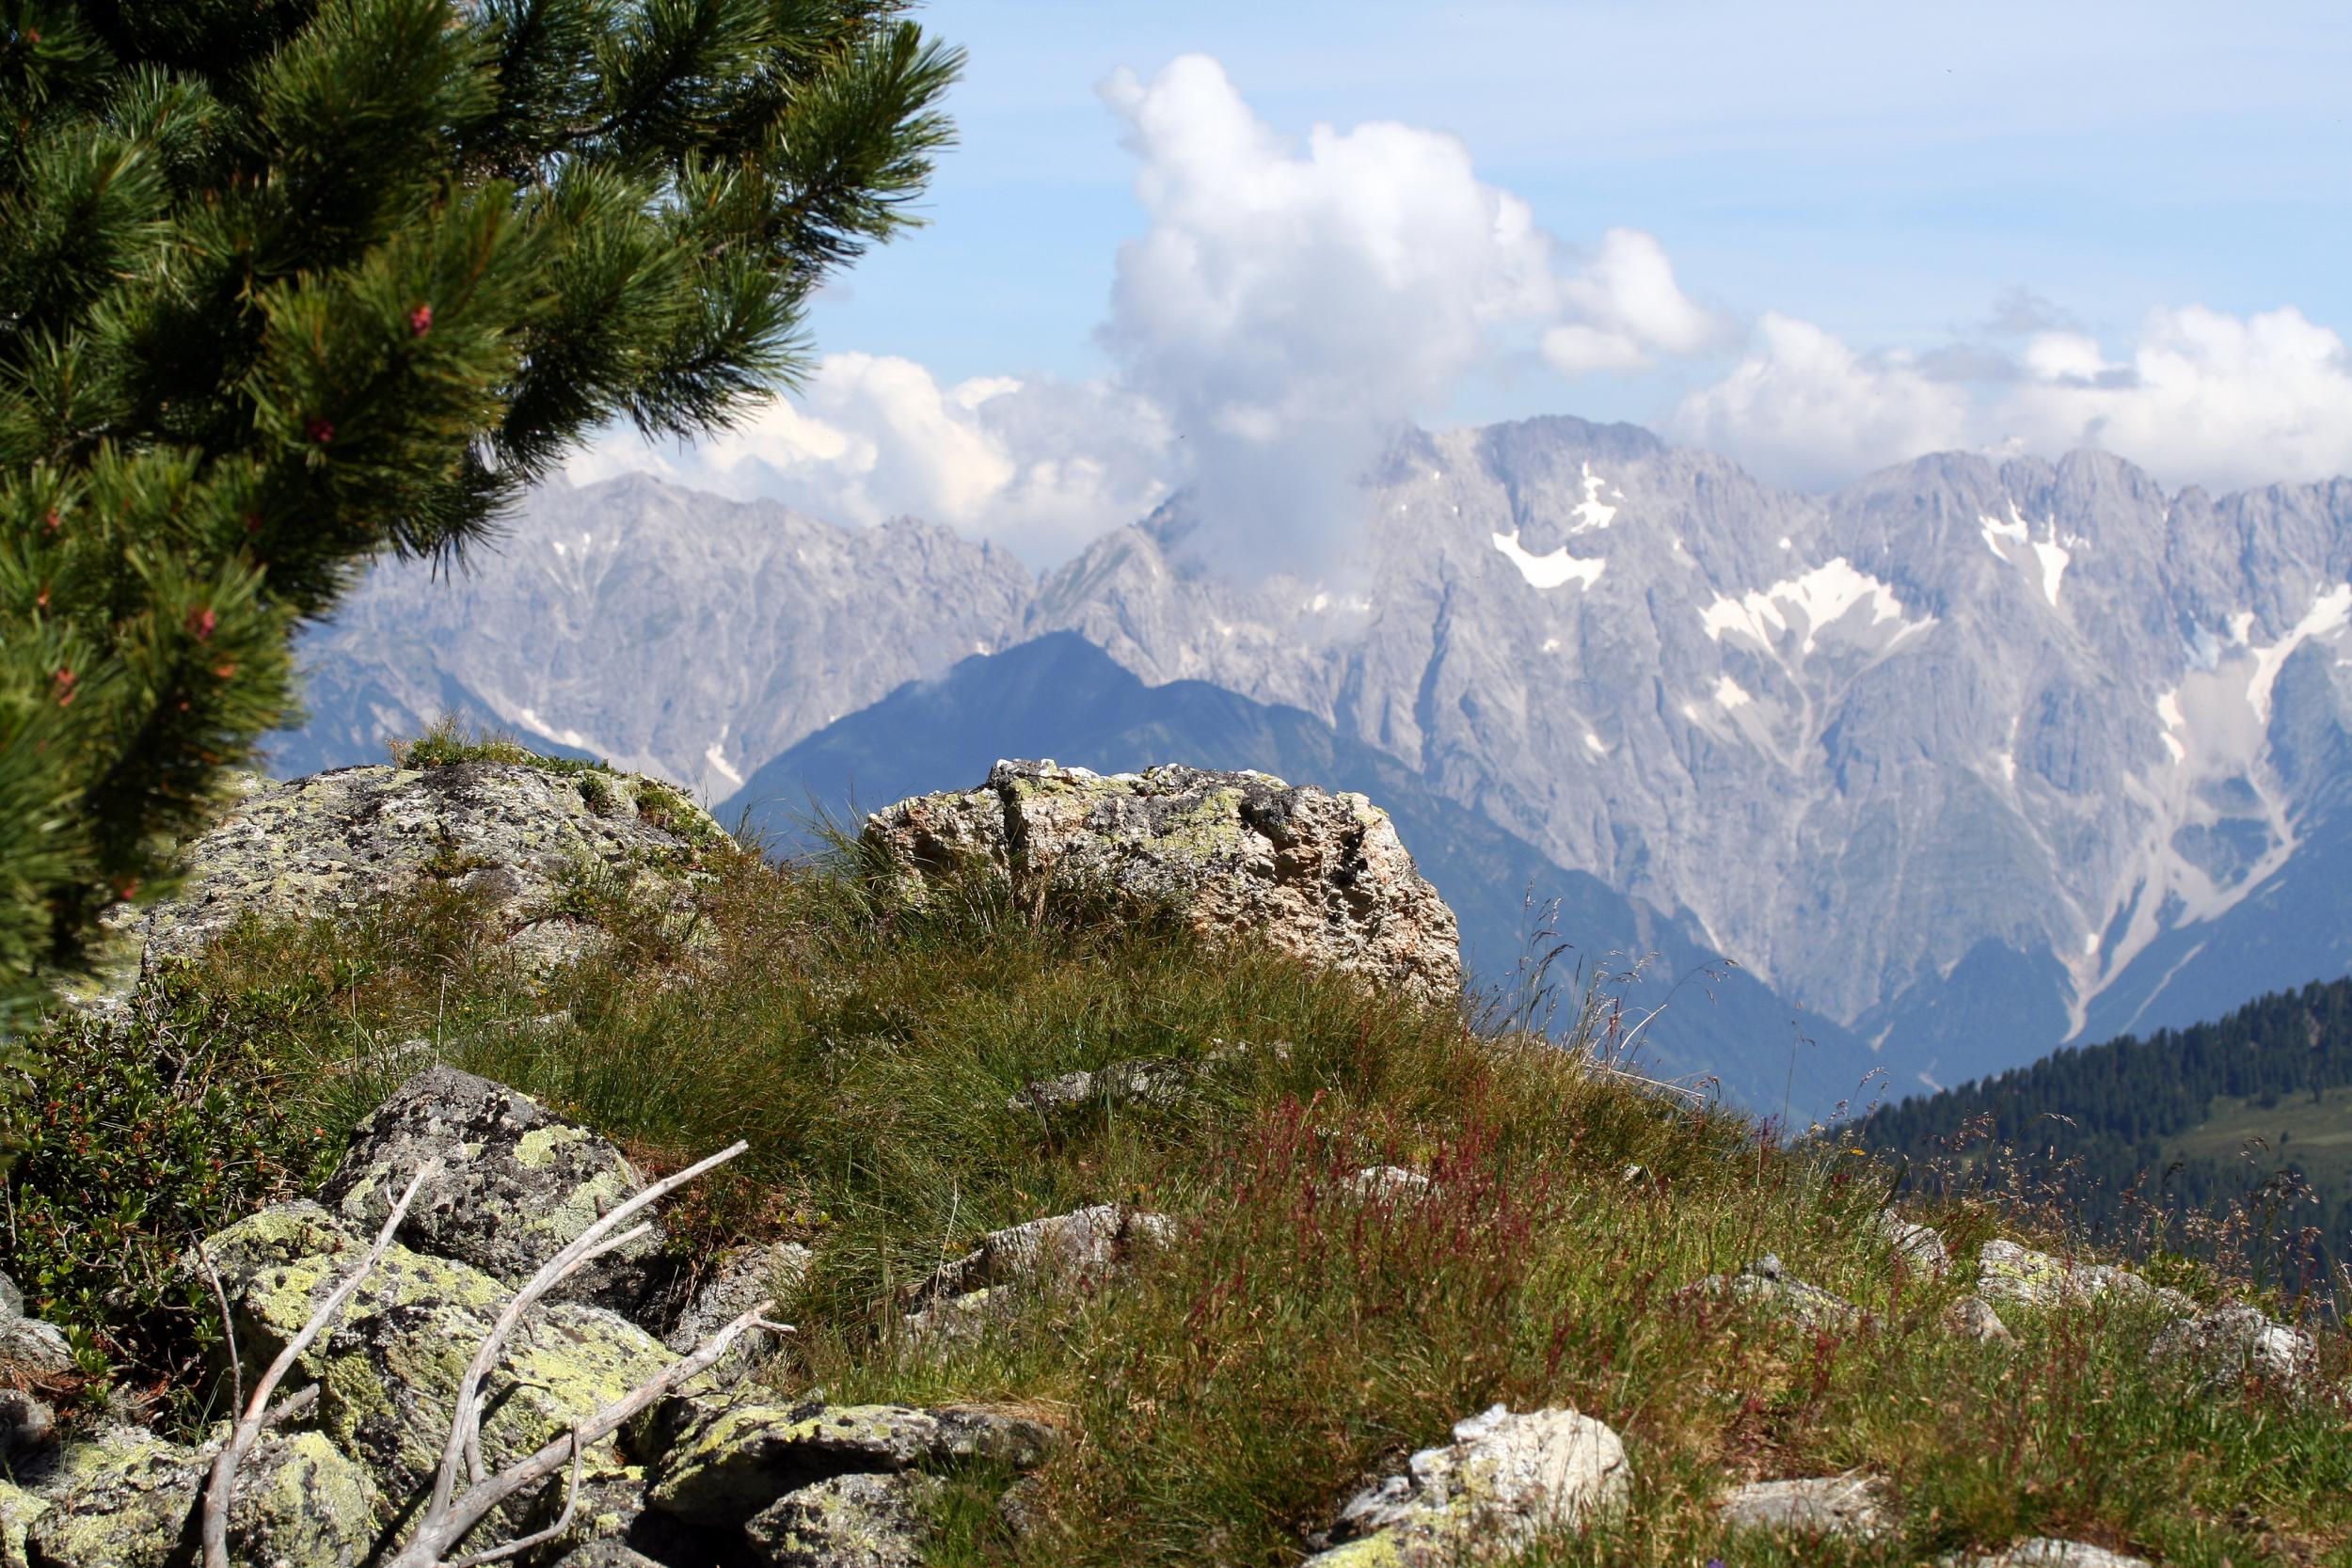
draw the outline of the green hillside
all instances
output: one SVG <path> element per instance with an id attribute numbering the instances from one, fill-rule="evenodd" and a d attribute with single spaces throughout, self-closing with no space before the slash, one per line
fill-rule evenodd
<path id="1" fill-rule="evenodd" d="M 2246 1247 L 2249 1227 L 2212 1224 L 2236 1211 L 2257 1221 L 2266 1247 L 2295 1255 L 2304 1268 L 2352 1255 L 2352 980 L 2337 980 L 2265 996 L 2217 1022 L 2059 1052 L 2031 1066 L 1877 1110 L 1845 1134 L 1912 1162 L 1915 1182 L 1942 1190 L 1995 1189 L 2058 1209 L 2093 1231 L 2142 1248 L 2185 1241 L 2201 1252 Z M 2317 1230 L 2317 1248 L 2295 1243 L 2306 1227 Z"/>

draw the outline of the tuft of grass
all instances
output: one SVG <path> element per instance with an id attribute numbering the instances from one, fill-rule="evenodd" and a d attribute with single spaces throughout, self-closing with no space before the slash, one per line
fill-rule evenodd
<path id="1" fill-rule="evenodd" d="M 1527 1563 L 1912 1563 L 2033 1533 L 2065 1534 L 2188 1564 L 2339 1561 L 2352 1537 L 2352 1455 L 2340 1395 L 2296 1402 L 2256 1386 L 2208 1394 L 2145 1362 L 2156 1319 L 2130 1306 L 2044 1315 L 2005 1308 L 2021 1343 L 2006 1353 L 1953 1336 L 1942 1317 L 1967 1281 L 1905 1268 L 1873 1225 L 1899 1173 L 1823 1141 L 1790 1147 L 1743 1117 L 1649 1087 L 1516 1027 L 1472 1028 L 1460 1010 L 1384 996 L 1254 947 L 1209 948 L 1164 912 L 1122 911 L 1076 890 L 948 886 L 915 910 L 890 902 L 855 861 L 785 866 L 726 849 L 709 857 L 690 926 L 605 891 L 591 911 L 620 938 L 570 971 L 535 980 L 500 957 L 461 898 L 436 890 L 352 924 L 240 927 L 171 982 L 175 1017 L 204 1017 L 208 1054 L 171 1093 L 219 1147 L 251 1133 L 255 1107 L 301 1133 L 268 1179 L 127 1220 L 154 1257 L 305 1180 L 416 1060 L 411 1039 L 601 1129 L 657 1172 L 743 1137 L 753 1149 L 667 1216 L 675 1245 L 692 1256 L 738 1240 L 793 1237 L 816 1247 L 779 1391 L 1016 1405 L 1059 1424 L 1066 1439 L 1026 1494 L 1039 1528 L 1015 1538 L 993 1505 L 1006 1476 L 956 1477 L 931 1554 L 940 1564 L 1294 1563 L 1351 1493 L 1486 1404 L 1576 1406 L 1623 1433 L 1637 1479 L 1627 1513 L 1526 1555 Z M 1178 1238 L 1099 1288 L 1040 1290 L 970 1343 L 914 1342 L 900 1329 L 909 1287 L 993 1228 L 1108 1200 L 1171 1215 Z M 1712 1510 L 1735 1481 L 1858 1469 L 1884 1474 L 1905 1509 L 1902 1536 L 1875 1545 L 1731 1540 Z M 1095 1103 L 1051 1118 L 1006 1104 L 1029 1080 L 1133 1059 L 1200 1059 L 1236 1041 L 1175 1103 Z M 1853 1330 L 1823 1334 L 1684 1286 L 1767 1253 L 1866 1311 Z M 182 1338 L 159 1348 L 97 1297 L 50 1288 L 44 1304 L 87 1314 L 125 1379 L 193 1384 L 204 1307 L 181 1300 Z M 1920 1208 L 1964 1259 L 1995 1232 L 2062 1241 L 1987 1199 L 1952 1197 Z M 172 1095 L 101 1087 L 77 1117 L 146 1127 Z M 24 1165 L 9 1180 L 16 1206 L 70 1204 L 66 1166 Z M 1426 1193 L 1358 1194 L 1355 1172 L 1388 1164 L 1427 1175 Z M 2328 1388 L 2352 1370 L 2344 1333 L 2316 1322 Z M 144 1015 L 112 1049 L 152 1061 L 162 1015 Z M 2244 1294 L 2247 1280 L 2208 1272 L 2200 1290 Z"/>
<path id="2" fill-rule="evenodd" d="M 562 774 L 619 776 L 606 762 L 548 756 L 531 750 L 510 735 L 469 725 L 453 715 L 437 717 L 418 736 L 393 741 L 389 749 L 395 767 L 421 769 L 472 763 L 525 765 Z M 583 794 L 601 785 L 582 784 Z M 598 803 L 597 796 L 587 796 L 592 806 Z"/>

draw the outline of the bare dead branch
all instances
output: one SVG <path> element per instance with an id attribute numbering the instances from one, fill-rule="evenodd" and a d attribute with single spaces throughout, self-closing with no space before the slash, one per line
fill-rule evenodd
<path id="1" fill-rule="evenodd" d="M 437 1156 L 421 1164 L 391 1210 L 369 1252 L 275 1358 L 257 1383 L 240 1418 L 212 1467 L 205 1495 L 201 1538 L 206 1568 L 230 1568 L 225 1542 L 236 1472 L 264 1428 L 307 1402 L 302 1392 L 272 1407 L 272 1395 L 298 1359 L 321 1335 L 382 1259 L 421 1188 L 441 1166 Z M 315 1388 L 306 1391 L 309 1400 L 316 1400 Z"/>
<path id="2" fill-rule="evenodd" d="M 564 1503 L 555 1521 L 539 1530 L 497 1546 L 461 1558 L 448 1564 L 446 1568 L 478 1568 L 482 1564 L 510 1558 L 560 1536 L 576 1514 L 585 1448 L 579 1426 L 571 1430 L 571 1457 Z"/>
<path id="3" fill-rule="evenodd" d="M 231 1379 L 231 1407 L 241 1409 L 245 1402 L 242 1367 L 231 1313 L 224 1287 L 202 1242 L 199 1242 L 195 1249 L 219 1310 L 224 1340 L 230 1357 Z"/>
<path id="4" fill-rule="evenodd" d="M 550 1259 L 516 1292 L 483 1341 L 455 1391 L 451 1430 L 425 1513 L 427 1519 L 446 1513 L 462 1467 L 476 1487 L 486 1480 L 478 1457 L 482 1386 L 527 1312 L 560 1283 L 621 1240 L 607 1244 L 606 1240 L 667 1194 L 746 1151 L 749 1144 L 739 1140 L 722 1151 L 648 1186 L 597 1219 Z"/>
<path id="5" fill-rule="evenodd" d="M 763 1301 L 719 1330 L 694 1351 L 531 1455 L 428 1513 L 421 1519 L 414 1536 L 386 1568 L 457 1568 L 496 1559 L 478 1553 L 451 1563 L 446 1554 L 487 1515 L 514 1496 L 552 1475 L 581 1449 L 603 1439 L 665 1397 L 675 1387 L 716 1364 L 742 1333 L 755 1326 L 790 1328 L 768 1323 L 764 1314 L 775 1305 L 771 1300 Z"/>

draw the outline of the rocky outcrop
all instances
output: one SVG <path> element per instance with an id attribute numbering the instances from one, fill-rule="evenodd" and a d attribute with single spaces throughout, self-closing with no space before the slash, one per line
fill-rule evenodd
<path id="1" fill-rule="evenodd" d="M 1452 1444 L 1417 1452 L 1407 1461 L 1407 1470 L 1364 1490 L 1343 1505 L 1335 1533 L 1343 1542 L 1307 1560 L 1317 1568 L 1425 1568 L 1500 1560 L 1525 1550 L 1553 1532 L 1575 1530 L 1599 1512 L 1620 1503 L 1630 1490 L 1630 1469 L 1618 1435 L 1605 1424 L 1570 1409 L 1556 1408 L 1516 1414 L 1500 1404 L 1454 1427 Z"/>
<path id="2" fill-rule="evenodd" d="M 707 1278 L 696 1289 L 664 1332 L 663 1342 L 674 1354 L 688 1354 L 710 1335 L 763 1300 L 787 1301 L 805 1278 L 814 1257 L 808 1247 L 795 1243 L 778 1243 L 768 1245 L 738 1247 L 721 1258 Z M 723 1386 L 738 1382 L 756 1366 L 765 1342 L 746 1338 L 739 1340 L 707 1376 Z"/>
<path id="3" fill-rule="evenodd" d="M 2120 1266 L 2079 1261 L 2028 1249 L 2006 1239 L 1987 1242 L 1979 1252 L 1979 1294 L 1991 1301 L 2042 1308 L 2081 1305 L 2108 1298 L 2127 1302 L 2157 1300 L 2177 1312 L 2194 1313 L 2194 1302 L 2177 1291 L 2153 1286 L 2139 1275 Z"/>
<path id="4" fill-rule="evenodd" d="M 1880 1211 L 1875 1223 L 1879 1233 L 1886 1242 L 1893 1256 L 1910 1269 L 1941 1277 L 1949 1266 L 1949 1253 L 1943 1235 L 1931 1227 L 1906 1221 L 1893 1209 Z"/>
<path id="5" fill-rule="evenodd" d="M 411 1177 L 428 1159 L 442 1157 L 442 1168 L 420 1192 L 401 1226 L 400 1240 L 413 1251 L 465 1263 L 510 1286 L 521 1285 L 541 1264 L 644 1184 L 619 1148 L 586 1128 L 555 1116 L 534 1100 L 487 1080 L 441 1064 L 417 1074 L 358 1125 L 350 1149 L 319 1193 L 320 1201 L 353 1233 L 373 1234 Z M 646 1295 L 648 1266 L 662 1245 L 659 1231 L 595 1261 L 557 1290 L 556 1297 L 628 1311 Z"/>
<path id="6" fill-rule="evenodd" d="M 921 1568 L 930 1513 L 944 1487 L 937 1480 L 915 1471 L 890 1475 L 850 1474 L 815 1482 L 785 1495 L 743 1525 L 743 1535 L 765 1568 Z"/>
<path id="7" fill-rule="evenodd" d="M 1265 774 L 1164 767 L 1109 777 L 1048 762 L 999 762 L 982 789 L 909 799 L 867 818 L 864 842 L 893 867 L 903 896 L 920 897 L 933 878 L 974 874 L 1001 876 L 1017 887 L 1069 883 L 1107 889 L 1141 907 L 1169 909 L 1204 936 L 1265 943 L 1300 958 L 1440 1001 L 1458 997 L 1463 980 L 1454 914 L 1418 871 L 1385 813 L 1361 796 L 1291 785 Z"/>
<path id="8" fill-rule="evenodd" d="M 1875 1539 L 1893 1533 L 1899 1522 L 1891 1492 L 1883 1481 L 1870 1476 L 1849 1475 L 1825 1478 L 1756 1481 L 1739 1487 L 1718 1505 L 1718 1516 L 1727 1528 L 1817 1537 L 1834 1535 Z"/>
<path id="9" fill-rule="evenodd" d="M 355 767 L 284 783 L 249 777 L 223 819 L 186 848 L 187 881 L 176 895 L 123 918 L 143 972 L 171 958 L 192 956 L 247 913 L 297 920 L 367 910 L 429 880 L 475 895 L 518 958 L 543 968 L 570 959 L 596 944 L 597 929 L 564 911 L 560 895 L 572 879 L 588 875 L 647 895 L 676 889 L 705 850 L 724 841 L 716 822 L 667 784 L 633 775 L 484 762 L 421 768 Z"/>
<path id="10" fill-rule="evenodd" d="M 39 1485 L 45 1507 L 24 1530 L 25 1560 L 34 1568 L 169 1568 L 189 1555 L 196 1542 L 195 1508 L 206 1456 L 135 1428 L 113 1427 L 64 1451 Z"/>
<path id="11" fill-rule="evenodd" d="M 2192 1318 L 2178 1319 L 2158 1334 L 2148 1354 L 2152 1363 L 2185 1365 L 2217 1383 L 2233 1383 L 2249 1375 L 2289 1389 L 2301 1389 L 2314 1377 L 2318 1362 L 2316 1343 L 2307 1332 L 2273 1321 L 2257 1308 L 2241 1305 L 2220 1307 Z"/>

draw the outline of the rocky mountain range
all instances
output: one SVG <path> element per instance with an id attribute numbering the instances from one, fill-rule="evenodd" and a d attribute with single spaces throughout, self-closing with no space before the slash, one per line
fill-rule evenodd
<path id="1" fill-rule="evenodd" d="M 2351 805 L 2352 483 L 2170 495 L 2127 463 L 2091 451 L 2050 463 L 1933 455 L 1823 497 L 1768 489 L 1719 457 L 1667 446 L 1642 430 L 1557 419 L 1400 439 L 1370 483 L 1360 547 L 1322 581 L 1246 581 L 1235 564 L 1200 559 L 1182 499 L 1035 582 L 1005 554 L 913 522 L 863 532 L 629 479 L 539 495 L 497 555 L 452 584 L 413 566 L 382 569 L 307 647 L 314 720 L 277 758 L 286 771 L 380 754 L 380 738 L 446 708 L 675 778 L 721 800 L 786 751 L 914 680 L 1049 632 L 1073 631 L 1151 686 L 1195 680 L 1314 722 L 1405 768 L 1425 789 L 1735 958 L 1783 1003 L 1860 1037 L 1902 1089 L 2029 1061 L 2060 1041 L 2210 1017 L 2264 990 L 2343 972 L 2352 957 Z M 924 757 L 927 736 L 903 729 L 905 758 Z"/>

